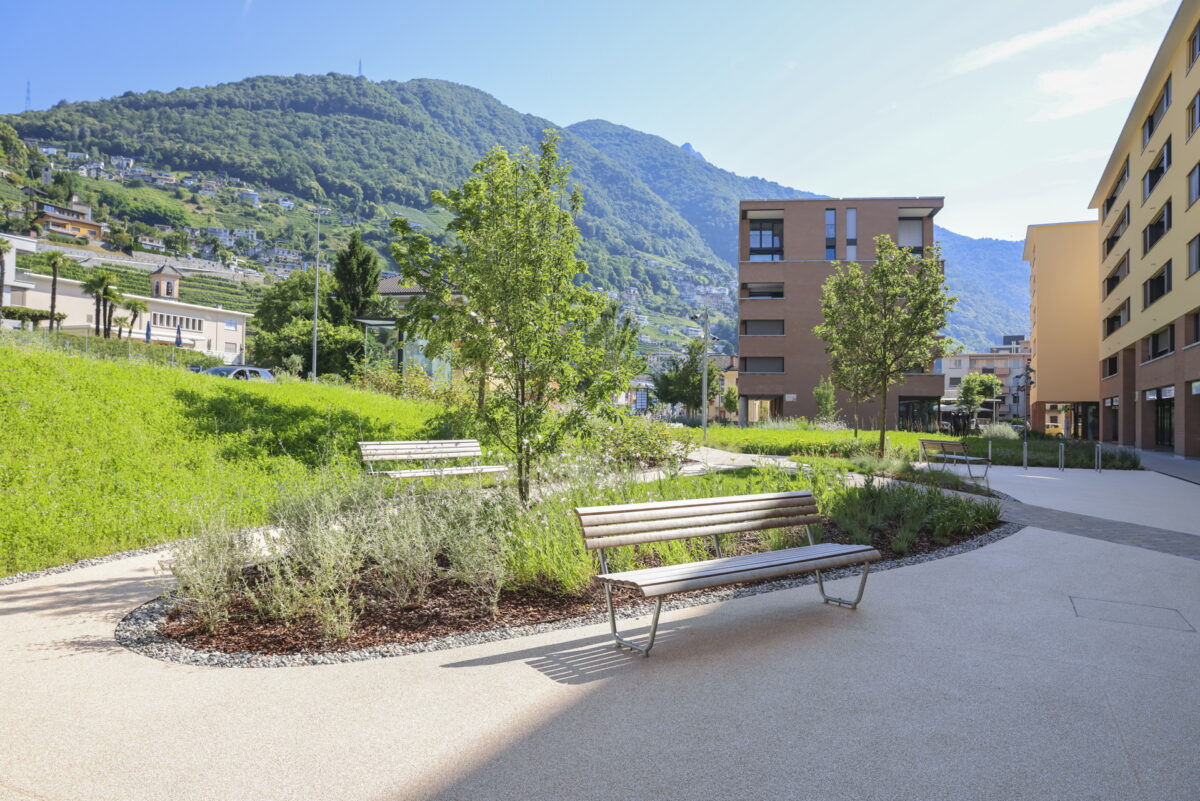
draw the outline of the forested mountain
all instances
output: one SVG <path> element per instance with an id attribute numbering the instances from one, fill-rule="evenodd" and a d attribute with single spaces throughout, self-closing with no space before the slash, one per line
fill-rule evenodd
<path id="1" fill-rule="evenodd" d="M 495 143 L 511 149 L 536 143 L 545 129 L 561 127 L 547 120 L 518 112 L 477 89 L 439 80 L 382 81 L 333 74 L 321 76 L 261 77 L 210 87 L 125 95 L 95 102 L 61 103 L 49 110 L 4 117 L 24 137 L 36 137 L 94 154 L 125 155 L 151 166 L 226 175 L 330 205 L 363 219 L 371 240 L 381 245 L 388 218 L 407 209 L 427 209 L 429 190 L 460 185 L 474 162 Z M 603 121 L 587 121 L 563 129 L 562 153 L 574 166 L 573 178 L 584 189 L 585 207 L 579 223 L 585 237 L 583 257 L 592 265 L 592 282 L 605 289 L 637 289 L 644 308 L 683 315 L 695 307 L 678 296 L 681 284 L 731 285 L 735 279 L 736 205 L 740 198 L 782 198 L 815 196 L 762 179 L 741 177 L 711 165 L 692 148 L 677 147 L 663 139 Z M 1028 305 L 1013 293 L 1025 291 L 1027 282 L 973 277 L 982 270 L 1020 268 L 1006 248 L 950 234 L 956 258 L 946 264 L 953 286 L 989 288 L 987 301 L 962 306 L 951 329 L 973 348 L 1028 327 L 1019 320 Z"/>

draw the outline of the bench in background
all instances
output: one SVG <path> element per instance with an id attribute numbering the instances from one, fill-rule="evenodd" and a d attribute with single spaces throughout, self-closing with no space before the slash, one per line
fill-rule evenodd
<path id="1" fill-rule="evenodd" d="M 435 461 L 470 458 L 477 460 L 483 455 L 477 440 L 440 440 L 427 441 L 358 442 L 360 451 L 369 473 L 394 478 L 413 478 L 452 475 L 468 475 L 506 472 L 508 467 L 473 464 L 458 466 L 436 467 L 422 467 L 400 470 L 375 470 L 375 464 L 379 462 L 414 461 Z"/>
<path id="2" fill-rule="evenodd" d="M 815 571 L 823 601 L 854 609 L 862 599 L 870 563 L 882 558 L 879 552 L 867 545 L 814 544 L 809 524 L 823 522 L 811 491 L 788 492 L 576 508 L 586 548 L 599 551 L 601 573 L 596 577 L 604 586 L 611 632 L 618 647 L 624 646 L 648 656 L 655 639 L 663 598 L 670 594 Z M 716 558 L 697 562 L 609 573 L 605 553 L 607 548 L 711 536 Z M 732 557 L 723 557 L 719 535 L 805 526 L 811 545 Z M 612 596 L 613 586 L 632 588 L 656 600 L 647 644 L 636 644 L 618 634 Z M 821 571 L 856 564 L 864 566 L 857 596 L 851 600 L 826 595 Z"/>
<path id="3" fill-rule="evenodd" d="M 960 441 L 925 439 L 919 439 L 919 456 L 921 460 L 930 465 L 938 465 L 943 469 L 948 469 L 950 464 L 962 464 L 966 466 L 969 478 L 974 478 L 972 467 L 982 467 L 981 478 L 986 478 L 991 462 L 988 458 L 970 456 L 964 443 Z"/>

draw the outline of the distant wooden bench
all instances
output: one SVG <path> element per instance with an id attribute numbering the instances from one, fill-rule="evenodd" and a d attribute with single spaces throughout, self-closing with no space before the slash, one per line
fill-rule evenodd
<path id="1" fill-rule="evenodd" d="M 360 451 L 369 473 L 394 478 L 412 478 L 453 475 L 468 475 L 506 472 L 508 468 L 504 466 L 488 466 L 475 464 L 462 466 L 432 467 L 398 470 L 374 470 L 376 462 L 449 460 L 469 458 L 478 459 L 483 455 L 477 440 L 442 440 L 429 441 L 358 442 Z"/>
<path id="2" fill-rule="evenodd" d="M 604 587 L 611 632 L 618 647 L 624 646 L 648 656 L 654 644 L 663 598 L 670 594 L 815 571 L 824 602 L 854 609 L 862 599 L 870 563 L 881 558 L 880 552 L 866 545 L 814 544 L 810 524 L 823 521 L 811 491 L 788 492 L 576 508 L 586 549 L 599 551 L 601 573 L 596 578 Z M 605 553 L 606 548 L 699 537 L 712 537 L 715 559 L 689 563 L 609 573 Z M 718 535 L 805 526 L 810 545 L 781 550 L 730 557 L 723 557 Z M 648 641 L 642 646 L 618 635 L 612 596 L 613 586 L 635 589 L 655 601 Z M 864 565 L 857 595 L 852 601 L 826 595 L 821 571 L 856 564 Z"/>
<path id="3" fill-rule="evenodd" d="M 982 466 L 983 470 L 980 478 L 986 478 L 991 462 L 987 457 L 969 456 L 965 444 L 960 441 L 925 439 L 919 439 L 919 458 L 932 466 L 936 464 L 947 470 L 950 464 L 962 464 L 966 466 L 969 477 L 974 478 L 972 467 Z"/>

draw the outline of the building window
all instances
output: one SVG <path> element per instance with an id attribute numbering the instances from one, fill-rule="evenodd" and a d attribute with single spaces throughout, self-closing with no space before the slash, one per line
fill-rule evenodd
<path id="1" fill-rule="evenodd" d="M 1148 307 L 1172 290 L 1171 273 L 1172 261 L 1167 261 L 1164 267 L 1143 283 L 1143 292 L 1144 308 Z"/>
<path id="2" fill-rule="evenodd" d="M 1200 198 L 1200 164 L 1197 164 L 1188 175 L 1188 202 L 1189 206 L 1194 203 Z"/>
<path id="3" fill-rule="evenodd" d="M 783 259 L 783 220 L 750 220 L 749 225 L 749 261 L 779 261 Z"/>
<path id="4" fill-rule="evenodd" d="M 1171 228 L 1172 223 L 1171 214 L 1171 202 L 1169 199 L 1159 212 L 1145 228 L 1143 234 L 1144 253 L 1148 253 L 1153 247 Z"/>
<path id="5" fill-rule="evenodd" d="M 1105 249 L 1104 254 L 1106 258 L 1115 248 L 1123 234 L 1127 229 L 1129 224 L 1130 210 L 1128 202 L 1124 208 L 1119 219 L 1110 230 L 1109 235 L 1106 237 L 1104 245 Z"/>
<path id="6" fill-rule="evenodd" d="M 1129 322 L 1130 316 L 1130 302 L 1128 297 L 1113 313 L 1104 319 L 1103 324 L 1103 336 L 1107 337 Z"/>
<path id="7" fill-rule="evenodd" d="M 961 358 L 957 358 L 953 360 L 953 364 L 954 368 L 961 368 L 962 366 L 962 360 Z"/>
<path id="8" fill-rule="evenodd" d="M 900 247 L 909 248 L 913 254 L 919 257 L 923 257 L 924 218 L 901 218 L 898 223 L 898 234 L 899 238 L 897 243 Z"/>
<path id="9" fill-rule="evenodd" d="M 1102 362 L 1102 378 L 1108 378 L 1117 375 L 1118 371 L 1118 357 L 1115 355 L 1106 358 Z"/>
<path id="10" fill-rule="evenodd" d="M 1187 316 L 1185 327 L 1185 331 L 1188 336 L 1188 345 L 1192 345 L 1200 342 L 1200 308 Z"/>
<path id="11" fill-rule="evenodd" d="M 846 259 L 852 261 L 857 260 L 857 208 L 848 208 L 846 211 L 846 235 L 847 239 L 846 250 Z"/>
<path id="12" fill-rule="evenodd" d="M 1127 157 L 1123 166 L 1104 204 L 1104 216 L 1107 217 L 1116 203 L 1119 196 L 1127 181 L 1129 173 L 1129 160 Z"/>
<path id="13" fill-rule="evenodd" d="M 1188 275 L 1190 276 L 1196 273 L 1200 268 L 1200 235 L 1190 240 L 1188 244 Z"/>
<path id="14" fill-rule="evenodd" d="M 1143 198 L 1148 198 L 1152 191 L 1156 187 L 1171 164 L 1171 140 L 1169 136 L 1160 149 L 1156 158 L 1143 177 Z"/>
<path id="15" fill-rule="evenodd" d="M 955 387 L 960 386 L 962 378 L 958 376 L 949 377 L 949 387 Z"/>
<path id="16" fill-rule="evenodd" d="M 784 320 L 744 320 L 742 324 L 742 334 L 749 336 L 782 336 L 784 333 Z"/>
<path id="17" fill-rule="evenodd" d="M 1128 273 L 1129 269 L 1129 253 L 1127 252 L 1105 280 L 1104 287 L 1104 297 L 1106 298 L 1113 292 Z"/>
<path id="18" fill-rule="evenodd" d="M 825 209 L 825 260 L 832 260 L 836 259 L 836 209 Z"/>
<path id="19" fill-rule="evenodd" d="M 742 288 L 746 291 L 745 298 L 784 298 L 784 285 L 781 283 L 744 283 Z"/>
<path id="20" fill-rule="evenodd" d="M 1147 339 L 1147 359 L 1155 359 L 1168 355 L 1174 351 L 1174 325 L 1168 325 L 1168 326 L 1150 335 Z"/>
<path id="21" fill-rule="evenodd" d="M 1187 110 L 1188 118 L 1188 132 L 1189 138 L 1200 126 L 1200 93 L 1197 94 L 1190 103 Z"/>
<path id="22" fill-rule="evenodd" d="M 1197 58 L 1200 57 L 1200 24 L 1198 23 L 1189 38 L 1189 67 L 1196 62 Z"/>
<path id="23" fill-rule="evenodd" d="M 751 373 L 784 373 L 784 359 L 781 357 L 743 357 L 742 362 L 742 372 Z"/>
<path id="24" fill-rule="evenodd" d="M 1163 89 L 1155 103 L 1153 108 L 1145 120 L 1143 126 L 1143 148 L 1147 145 L 1163 119 L 1171 101 L 1171 77 L 1168 75 Z"/>
<path id="25" fill-rule="evenodd" d="M 238 321 L 235 319 L 225 319 L 224 324 L 225 330 L 236 331 L 238 328 Z"/>
<path id="26" fill-rule="evenodd" d="M 984 374 L 995 374 L 995 367 L 983 367 L 980 371 Z"/>

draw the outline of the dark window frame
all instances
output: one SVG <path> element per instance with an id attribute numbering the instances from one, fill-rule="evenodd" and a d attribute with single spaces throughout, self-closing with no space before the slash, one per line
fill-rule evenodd
<path id="1" fill-rule="evenodd" d="M 1119 374 L 1119 358 L 1114 354 L 1113 356 L 1107 357 L 1101 361 L 1101 370 L 1102 378 L 1110 378 Z"/>
<path id="2" fill-rule="evenodd" d="M 1119 220 L 1110 228 L 1109 233 L 1104 242 L 1104 257 L 1107 258 L 1115 249 L 1124 233 L 1128 230 L 1130 219 L 1130 204 L 1126 203 Z"/>
<path id="3" fill-rule="evenodd" d="M 1153 360 L 1173 354 L 1175 350 L 1174 324 L 1169 324 L 1163 328 L 1151 333 L 1145 340 L 1147 360 Z M 1160 341 L 1159 337 L 1166 337 Z"/>
<path id="4" fill-rule="evenodd" d="M 742 357 L 740 366 L 741 372 L 751 374 L 755 373 L 770 374 L 783 374 L 786 370 L 786 363 L 784 357 L 780 356 L 760 356 L 756 357 Z M 778 360 L 780 370 L 751 370 L 749 367 L 751 360 Z"/>
<path id="5" fill-rule="evenodd" d="M 1147 308 L 1172 291 L 1172 261 L 1168 260 L 1160 269 L 1143 283 L 1143 309 Z"/>
<path id="6" fill-rule="evenodd" d="M 1161 182 L 1171 165 L 1172 161 L 1172 139 L 1168 137 L 1159 150 L 1156 158 L 1144 174 L 1143 179 L 1143 200 L 1147 200 L 1154 190 Z"/>
<path id="7" fill-rule="evenodd" d="M 1142 127 L 1143 137 L 1143 149 L 1148 145 L 1153 136 L 1159 128 L 1171 103 L 1171 76 L 1167 75 L 1164 86 L 1144 122 Z"/>
<path id="8" fill-rule="evenodd" d="M 1125 254 L 1105 279 L 1103 298 L 1109 297 L 1117 288 L 1129 272 L 1130 255 L 1128 249 Z"/>
<path id="9" fill-rule="evenodd" d="M 1143 255 L 1148 254 L 1158 242 L 1162 240 L 1172 227 L 1172 202 L 1169 198 L 1162 206 L 1154 217 L 1143 230 Z"/>
<path id="10" fill-rule="evenodd" d="M 742 321 L 740 336 L 784 336 L 786 332 L 785 320 L 781 319 L 748 319 Z M 765 333 L 759 332 L 751 333 L 749 330 L 751 323 L 778 323 L 778 333 Z"/>
<path id="11" fill-rule="evenodd" d="M 783 219 L 750 219 L 749 224 L 748 238 L 749 246 L 749 261 L 783 261 L 784 250 Z M 769 233 L 769 244 L 764 244 L 763 233 Z"/>

